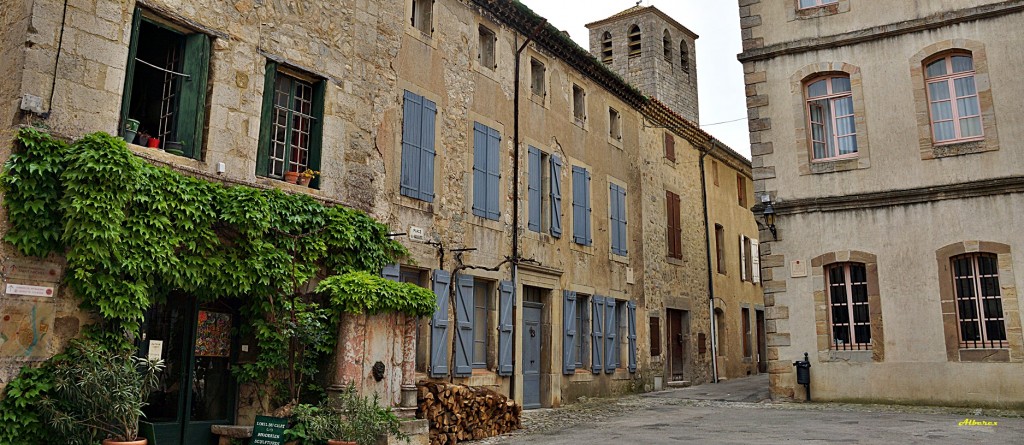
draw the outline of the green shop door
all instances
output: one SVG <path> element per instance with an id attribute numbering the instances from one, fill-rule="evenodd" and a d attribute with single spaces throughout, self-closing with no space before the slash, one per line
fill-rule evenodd
<path id="1" fill-rule="evenodd" d="M 171 294 L 164 303 L 155 304 L 149 309 L 142 331 L 141 352 L 143 356 L 159 356 L 166 361 L 158 389 L 149 395 L 148 404 L 143 410 L 146 416 L 144 421 L 153 425 L 156 445 L 202 445 L 213 444 L 216 438 L 209 433 L 211 425 L 233 423 L 237 387 L 231 375 L 231 365 L 235 357 L 235 333 L 238 316 L 235 311 L 225 305 L 199 305 L 193 297 L 180 294 Z"/>

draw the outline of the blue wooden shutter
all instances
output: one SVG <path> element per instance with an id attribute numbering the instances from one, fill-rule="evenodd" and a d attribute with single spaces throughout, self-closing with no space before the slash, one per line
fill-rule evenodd
<path id="1" fill-rule="evenodd" d="M 617 332 L 616 307 L 616 300 L 610 297 L 605 300 L 605 317 L 604 321 L 605 345 L 605 373 L 613 373 L 616 369 L 618 360 L 615 353 L 616 351 Z"/>
<path id="2" fill-rule="evenodd" d="M 436 297 L 437 307 L 431 321 L 431 362 L 430 373 L 431 377 L 442 377 L 448 375 L 448 318 L 450 274 L 443 270 L 434 270 L 433 289 Z"/>
<path id="3" fill-rule="evenodd" d="M 474 140 L 473 177 L 473 184 L 472 213 L 477 216 L 486 217 L 486 210 L 487 204 L 486 200 L 487 174 L 486 160 L 487 152 L 487 128 L 479 123 L 474 123 Z"/>
<path id="4" fill-rule="evenodd" d="M 628 353 L 629 357 L 628 366 L 629 373 L 635 373 L 637 369 L 636 335 L 636 304 L 633 300 L 627 303 L 628 315 Z"/>
<path id="5" fill-rule="evenodd" d="M 591 192 L 590 188 L 591 184 L 591 175 L 585 168 L 583 171 L 585 181 L 584 190 L 584 204 L 586 208 L 584 222 L 585 220 L 585 231 L 586 241 L 585 245 L 589 246 L 593 244 L 592 233 L 592 222 L 591 218 L 592 214 L 591 199 Z"/>
<path id="6" fill-rule="evenodd" d="M 619 220 L 621 227 L 619 232 L 620 240 L 619 242 L 622 255 L 628 255 L 628 223 L 626 197 L 626 189 L 622 187 L 619 187 L 619 197 L 618 195 L 619 202 L 618 206 L 619 212 Z"/>
<path id="7" fill-rule="evenodd" d="M 528 230 L 536 232 L 540 232 L 541 228 L 541 216 L 542 206 L 541 199 L 542 177 L 541 153 L 539 149 L 529 145 L 528 150 L 528 194 L 527 198 L 528 202 Z"/>
<path id="8" fill-rule="evenodd" d="M 604 348 L 604 317 L 605 313 L 604 304 L 604 297 L 596 295 L 592 296 L 592 329 L 591 333 L 592 337 L 592 370 L 594 374 L 600 374 L 604 367 L 604 356 L 603 352 Z"/>
<path id="9" fill-rule="evenodd" d="M 587 214 L 585 201 L 586 197 L 585 193 L 586 171 L 578 166 L 572 166 L 573 208 L 573 241 L 578 244 L 586 245 L 587 237 L 585 233 L 586 227 L 585 219 Z"/>
<path id="10" fill-rule="evenodd" d="M 422 134 L 422 146 L 420 162 L 420 199 L 427 202 L 433 202 L 435 194 L 434 190 L 435 148 L 435 122 L 437 110 L 435 103 L 424 98 L 423 103 L 421 136 Z"/>
<path id="11" fill-rule="evenodd" d="M 420 168 L 422 129 L 421 125 L 423 106 L 423 97 L 405 90 L 404 98 L 402 152 L 400 194 L 420 200 Z"/>
<path id="12" fill-rule="evenodd" d="M 396 264 L 387 265 L 382 269 L 381 276 L 386 279 L 397 282 L 400 281 L 400 265 L 396 263 Z"/>
<path id="13" fill-rule="evenodd" d="M 561 179 L 560 175 L 562 164 L 559 156 L 552 154 L 550 158 L 550 189 L 551 221 L 550 231 L 552 236 L 556 238 L 560 238 L 562 234 L 561 213 Z"/>
<path id="14" fill-rule="evenodd" d="M 619 226 L 618 191 L 619 187 L 617 184 L 611 183 L 609 187 L 609 210 L 611 241 L 611 249 L 613 254 L 623 255 L 619 241 L 619 236 L 620 224 Z"/>
<path id="15" fill-rule="evenodd" d="M 500 217 L 500 188 L 501 166 L 500 148 L 501 134 L 495 129 L 487 128 L 488 132 L 487 137 L 486 186 L 487 190 L 486 195 L 486 218 L 497 221 Z"/>
<path id="16" fill-rule="evenodd" d="M 469 376 L 472 372 L 472 358 L 474 335 L 474 301 L 473 276 L 459 274 L 457 278 L 456 297 L 456 322 L 457 328 L 456 332 L 455 363 L 454 376 Z"/>
<path id="17" fill-rule="evenodd" d="M 498 375 L 505 376 L 509 376 L 513 374 L 514 367 L 513 364 L 513 316 L 515 308 L 515 296 L 513 283 L 510 281 L 501 281 L 499 284 L 499 297 L 498 352 L 498 365 L 497 369 Z"/>
<path id="18" fill-rule="evenodd" d="M 567 290 L 563 290 L 563 374 L 573 374 L 575 371 L 575 359 L 576 341 L 580 341 L 577 337 L 576 314 L 576 292 Z"/>

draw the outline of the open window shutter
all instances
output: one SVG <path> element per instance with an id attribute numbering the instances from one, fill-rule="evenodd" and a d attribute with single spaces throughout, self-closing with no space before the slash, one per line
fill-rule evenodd
<path id="1" fill-rule="evenodd" d="M 614 373 L 617 366 L 617 360 L 615 356 L 617 336 L 616 307 L 616 300 L 610 297 L 605 299 L 604 336 L 604 343 L 605 353 L 604 360 L 606 373 Z"/>
<path id="2" fill-rule="evenodd" d="M 456 297 L 456 319 L 457 329 L 456 334 L 455 363 L 454 376 L 469 376 L 473 372 L 471 367 L 474 335 L 473 329 L 474 325 L 474 299 L 473 276 L 459 274 L 457 278 Z"/>
<path id="3" fill-rule="evenodd" d="M 541 197 L 542 178 L 541 153 L 536 147 L 528 146 L 528 213 L 528 230 L 536 232 L 540 232 L 541 228 L 541 212 L 542 208 Z"/>
<path id="4" fill-rule="evenodd" d="M 487 128 L 488 132 L 487 143 L 487 153 L 486 170 L 487 174 L 486 211 L 486 218 L 496 220 L 500 218 L 500 185 L 501 167 L 500 148 L 501 134 L 495 129 Z"/>
<path id="5" fill-rule="evenodd" d="M 431 336 L 430 340 L 431 350 L 431 362 L 430 373 L 431 377 L 442 377 L 448 375 L 448 326 L 449 320 L 448 315 L 450 280 L 450 274 L 443 270 L 434 270 L 433 290 L 436 297 L 437 306 L 431 322 Z"/>
<path id="6" fill-rule="evenodd" d="M 604 356 L 603 352 L 604 348 L 604 317 L 605 313 L 604 306 L 604 297 L 596 295 L 592 296 L 592 332 L 592 370 L 594 374 L 600 374 L 604 367 Z"/>
<path id="7" fill-rule="evenodd" d="M 745 247 L 744 238 L 741 234 L 739 237 L 739 249 L 740 269 L 740 273 L 741 281 L 748 280 L 747 273 L 746 264 Z"/>
<path id="8" fill-rule="evenodd" d="M 388 280 L 397 282 L 400 281 L 400 265 L 396 263 L 396 264 L 387 265 L 383 267 L 381 274 L 382 277 Z"/>
<path id="9" fill-rule="evenodd" d="M 513 374 L 513 344 L 512 340 L 513 330 L 513 315 L 515 307 L 515 300 L 514 287 L 512 281 L 501 281 L 499 284 L 499 304 L 498 347 L 499 351 L 498 356 L 498 365 L 497 374 L 503 376 L 509 376 Z"/>
<path id="10" fill-rule="evenodd" d="M 186 36 L 183 58 L 183 73 L 190 77 L 182 79 L 181 85 L 176 138 L 181 144 L 185 156 L 196 159 L 201 159 L 202 140 L 205 121 L 205 101 L 210 53 L 210 40 L 207 35 L 200 33 L 195 33 Z"/>
<path id="11" fill-rule="evenodd" d="M 435 149 L 435 123 L 437 111 L 436 104 L 433 102 L 424 98 L 423 103 L 421 136 L 422 134 L 422 146 L 420 162 L 420 199 L 427 202 L 433 202 L 435 194 L 434 189 Z"/>
<path id="12" fill-rule="evenodd" d="M 486 127 L 479 123 L 474 123 L 474 140 L 473 177 L 473 184 L 472 213 L 477 216 L 486 217 L 486 209 L 487 205 L 486 200 L 487 174 L 486 170 L 487 142 L 487 131 Z"/>
<path id="13" fill-rule="evenodd" d="M 761 274 L 760 268 L 759 247 L 759 242 L 756 240 L 751 240 L 751 248 L 752 277 L 751 279 L 753 283 L 758 284 L 761 282 L 760 274 Z"/>
<path id="14" fill-rule="evenodd" d="M 586 245 L 591 246 L 593 242 L 592 235 L 592 223 L 591 219 L 592 215 L 591 196 L 591 192 L 590 188 L 591 184 L 591 177 L 590 172 L 584 169 L 583 171 L 585 180 L 584 191 L 584 205 L 586 206 L 584 218 L 585 226 Z"/>
<path id="15" fill-rule="evenodd" d="M 561 205 L 561 178 L 560 174 L 562 165 L 560 157 L 556 155 L 552 154 L 550 158 L 550 179 L 551 183 L 550 192 L 551 197 L 550 201 L 551 209 L 551 235 L 556 238 L 560 238 L 562 234 Z"/>
<path id="16" fill-rule="evenodd" d="M 576 313 L 576 295 L 575 291 L 563 290 L 563 374 L 573 374 L 575 371 L 575 359 L 574 355 L 576 348 L 576 341 L 582 341 L 577 338 Z"/>
<path id="17" fill-rule="evenodd" d="M 674 162 L 676 159 L 675 155 L 674 138 L 672 134 L 665 132 L 665 157 L 669 160 Z"/>
<path id="18" fill-rule="evenodd" d="M 320 171 L 321 167 L 321 159 L 323 136 L 324 112 L 324 104 L 326 89 L 328 84 L 328 80 L 321 80 L 313 84 L 313 96 L 312 109 L 314 121 L 310 134 L 310 141 L 307 166 L 310 170 Z M 311 188 L 318 189 L 321 177 L 319 175 L 311 179 L 309 186 Z"/>
<path id="19" fill-rule="evenodd" d="M 138 36 L 142 18 L 140 9 L 136 8 L 133 13 L 130 44 L 125 69 L 125 77 L 122 98 L 120 119 L 117 133 L 123 137 L 126 133 L 125 129 L 127 121 L 132 116 L 129 116 L 131 104 L 131 94 L 133 85 L 138 45 Z M 133 141 L 126 141 L 130 143 Z"/>
<path id="20" fill-rule="evenodd" d="M 260 133 L 259 146 L 257 154 L 257 175 L 264 176 L 269 175 L 269 153 L 271 141 L 272 123 L 274 112 L 275 83 L 277 74 L 277 63 L 269 60 L 266 66 L 261 119 L 260 124 Z"/>
<path id="21" fill-rule="evenodd" d="M 400 186 L 400 194 L 414 198 L 420 199 L 420 179 L 421 169 L 420 165 L 421 151 L 422 128 L 420 124 L 423 112 L 422 97 L 406 90 L 404 97 L 401 177 Z"/>
<path id="22" fill-rule="evenodd" d="M 637 354 L 636 341 L 637 337 L 636 332 L 636 303 L 632 301 L 627 302 L 628 316 L 628 357 L 628 370 L 632 373 L 636 372 L 637 368 Z"/>
<path id="23" fill-rule="evenodd" d="M 584 201 L 586 196 L 584 190 L 585 186 L 585 171 L 578 167 L 572 166 L 573 208 L 573 239 L 576 244 L 586 244 L 587 237 L 584 231 L 586 227 L 584 220 L 587 213 L 587 206 Z"/>

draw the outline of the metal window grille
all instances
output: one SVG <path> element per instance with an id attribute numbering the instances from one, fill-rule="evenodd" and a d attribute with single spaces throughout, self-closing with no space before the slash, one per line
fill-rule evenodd
<path id="1" fill-rule="evenodd" d="M 975 253 L 955 257 L 951 259 L 956 300 L 956 309 L 960 339 L 960 346 L 966 348 L 1004 348 L 1008 346 L 998 272 L 997 255 L 985 253 Z"/>
<path id="2" fill-rule="evenodd" d="M 828 267 L 826 278 L 826 287 L 829 293 L 830 325 L 833 350 L 871 350 L 870 314 L 867 291 L 867 279 L 866 268 L 863 263 L 837 263 Z"/>

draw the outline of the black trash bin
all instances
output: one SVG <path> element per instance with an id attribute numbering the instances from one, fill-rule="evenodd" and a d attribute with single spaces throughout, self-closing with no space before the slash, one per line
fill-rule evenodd
<path id="1" fill-rule="evenodd" d="M 811 400 L 809 387 L 810 383 L 810 365 L 808 353 L 805 352 L 804 356 L 804 360 L 793 362 L 793 366 L 796 367 L 797 383 L 805 386 L 806 398 L 807 402 Z"/>

